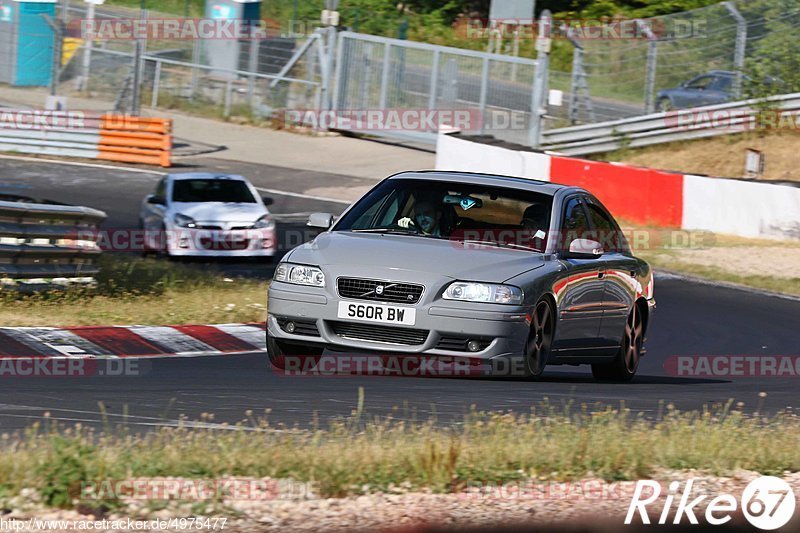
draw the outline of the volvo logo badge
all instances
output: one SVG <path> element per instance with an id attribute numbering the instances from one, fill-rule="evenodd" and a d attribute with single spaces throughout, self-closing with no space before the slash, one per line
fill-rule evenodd
<path id="1" fill-rule="evenodd" d="M 378 295 L 382 295 L 384 291 L 384 286 L 382 285 L 378 285 L 375 289 L 375 293 Z"/>

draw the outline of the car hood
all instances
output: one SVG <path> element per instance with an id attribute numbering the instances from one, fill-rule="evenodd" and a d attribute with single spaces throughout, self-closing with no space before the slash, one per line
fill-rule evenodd
<path id="1" fill-rule="evenodd" d="M 389 269 L 396 275 L 404 271 L 413 277 L 411 273 L 417 272 L 470 281 L 502 282 L 530 270 L 543 266 L 544 254 L 521 250 L 504 249 L 487 246 L 468 245 L 455 241 L 400 235 L 362 234 L 346 232 L 327 232 L 319 235 L 316 239 L 293 250 L 287 260 L 296 263 L 328 267 L 338 275 L 346 274 L 385 279 Z"/>
<path id="2" fill-rule="evenodd" d="M 239 222 L 252 223 L 268 212 L 262 204 L 258 203 L 234 203 L 212 202 L 203 202 L 201 203 L 177 203 L 173 204 L 173 210 L 175 214 L 179 213 L 190 217 L 199 222 Z"/>

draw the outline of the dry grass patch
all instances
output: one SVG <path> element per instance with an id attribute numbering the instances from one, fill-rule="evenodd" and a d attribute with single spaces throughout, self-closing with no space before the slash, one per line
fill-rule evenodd
<path id="1" fill-rule="evenodd" d="M 72 507 L 80 494 L 82 483 L 100 483 L 142 477 L 222 478 L 228 476 L 268 477 L 314 482 L 320 496 L 331 497 L 390 490 L 401 485 L 412 491 L 457 492 L 474 483 L 498 483 L 529 478 L 565 481 L 591 475 L 614 481 L 644 478 L 658 469 L 700 469 L 721 475 L 741 468 L 775 475 L 800 470 L 800 420 L 787 414 L 764 418 L 725 408 L 714 411 L 681 413 L 667 407 L 652 421 L 625 409 L 555 408 L 545 403 L 524 414 L 472 412 L 461 424 L 443 428 L 434 421 L 415 423 L 386 419 L 367 419 L 363 412 L 324 429 L 277 431 L 266 418 L 247 413 L 241 424 L 213 429 L 163 428 L 145 435 L 131 435 L 123 428 L 98 432 L 78 427 L 68 428 L 47 424 L 34 426 L 21 435 L 5 436 L 0 443 L 0 497 L 11 497 L 26 488 L 39 490 L 48 505 Z"/>

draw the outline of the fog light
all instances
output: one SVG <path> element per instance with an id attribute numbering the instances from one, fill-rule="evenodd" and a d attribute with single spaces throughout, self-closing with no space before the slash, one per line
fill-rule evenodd
<path id="1" fill-rule="evenodd" d="M 290 321 L 286 323 L 285 327 L 285 331 L 290 334 L 294 333 L 296 326 L 294 322 Z"/>
<path id="2" fill-rule="evenodd" d="M 467 350 L 471 352 L 479 352 L 481 349 L 481 344 L 479 341 L 473 340 L 469 340 L 467 343 Z"/>
<path id="3" fill-rule="evenodd" d="M 261 241 L 261 245 L 262 249 L 269 249 L 271 246 L 272 245 L 271 240 L 267 239 L 262 239 Z"/>

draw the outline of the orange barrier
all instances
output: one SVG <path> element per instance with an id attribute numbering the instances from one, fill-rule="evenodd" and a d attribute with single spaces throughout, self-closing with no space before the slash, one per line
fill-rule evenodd
<path id="1" fill-rule="evenodd" d="M 171 166 L 172 135 L 171 137 L 172 123 L 171 119 L 106 114 L 101 117 L 100 139 L 98 143 L 99 159 L 124 162 L 150 164 L 155 164 L 165 167 Z"/>

